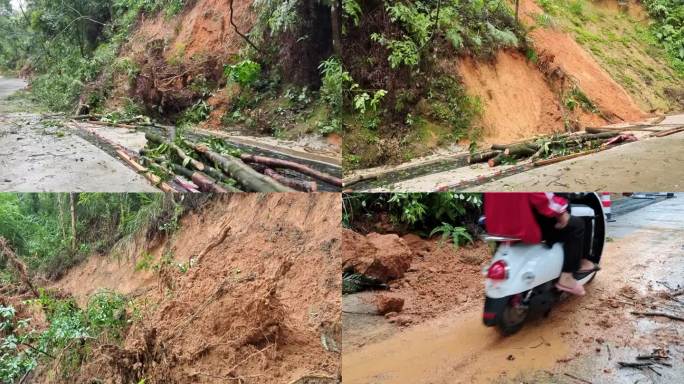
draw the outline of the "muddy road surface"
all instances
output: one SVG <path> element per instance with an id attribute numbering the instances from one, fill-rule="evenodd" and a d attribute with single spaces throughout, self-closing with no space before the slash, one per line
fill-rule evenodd
<path id="1" fill-rule="evenodd" d="M 567 297 L 554 308 L 548 317 L 530 320 L 519 333 L 508 337 L 500 336 L 496 329 L 485 327 L 481 322 L 483 298 L 479 297 L 460 304 L 439 317 L 378 338 L 345 343 L 343 358 L 343 378 L 345 383 L 427 383 L 436 384 L 459 383 L 516 383 L 525 382 L 586 383 L 665 383 L 684 382 L 684 323 L 663 317 L 641 317 L 630 313 L 634 311 L 658 311 L 684 317 L 684 295 L 672 296 L 684 283 L 684 195 L 680 194 L 676 198 L 659 201 L 628 213 L 617 215 L 617 221 L 609 224 L 608 240 L 601 264 L 602 269 L 587 289 L 587 297 Z M 669 356 L 663 362 L 672 366 L 656 365 L 654 371 L 647 369 L 620 368 L 618 362 L 635 362 L 637 355 L 649 354 L 658 349 Z"/>
<path id="2" fill-rule="evenodd" d="M 159 191 L 144 178 L 90 142 L 81 137 L 61 117 L 33 113 L 26 111 L 19 113 L 8 113 L 4 107 L 10 104 L 7 97 L 24 88 L 27 84 L 21 79 L 0 78 L 0 192 L 71 192 L 75 191 L 92 192 L 152 192 Z M 16 110 L 15 102 L 9 110 Z"/>

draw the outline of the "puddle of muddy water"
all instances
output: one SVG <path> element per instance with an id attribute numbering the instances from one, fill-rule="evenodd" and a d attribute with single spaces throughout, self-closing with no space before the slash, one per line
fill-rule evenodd
<path id="1" fill-rule="evenodd" d="M 568 354 L 569 349 L 561 336 L 561 329 L 553 326 L 539 328 L 531 324 L 516 335 L 504 338 L 495 330 L 482 325 L 479 312 L 472 311 L 463 314 L 455 313 L 442 320 L 425 323 L 401 333 L 395 337 L 343 356 L 343 378 L 346 383 L 486 383 L 496 378 L 514 376 L 521 372 L 551 368 L 561 358 Z"/>

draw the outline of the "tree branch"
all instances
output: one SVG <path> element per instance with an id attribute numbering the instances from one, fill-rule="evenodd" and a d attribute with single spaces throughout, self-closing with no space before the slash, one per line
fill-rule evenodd
<path id="1" fill-rule="evenodd" d="M 241 37 L 254 49 L 261 54 L 265 53 L 260 49 L 245 35 L 239 31 L 238 26 L 234 23 L 233 16 L 234 11 L 233 8 L 233 0 L 229 0 L 230 14 L 230 23 L 233 27 L 236 33 Z"/>

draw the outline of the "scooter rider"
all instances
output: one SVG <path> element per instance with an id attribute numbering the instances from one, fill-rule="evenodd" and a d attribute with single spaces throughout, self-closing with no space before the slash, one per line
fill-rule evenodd
<path id="1" fill-rule="evenodd" d="M 564 261 L 561 275 L 556 285 L 557 289 L 577 295 L 584 295 L 585 291 L 583 286 L 572 276 L 575 271 L 586 272 L 597 270 L 596 265 L 583 257 L 585 224 L 580 218 L 571 216 L 568 207 L 568 201 L 562 197 L 552 193 L 485 193 L 484 204 L 487 232 L 494 235 L 516 238 L 525 243 L 534 244 L 539 243 L 543 240 L 549 243 L 562 242 L 564 250 Z"/>

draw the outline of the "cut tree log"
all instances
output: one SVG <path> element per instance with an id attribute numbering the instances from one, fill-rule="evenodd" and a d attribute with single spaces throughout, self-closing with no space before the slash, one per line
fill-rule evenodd
<path id="1" fill-rule="evenodd" d="M 513 146 L 509 147 L 504 150 L 504 155 L 513 157 L 517 156 L 522 157 L 528 157 L 534 155 L 540 146 L 535 144 L 520 144 Z"/>
<path id="2" fill-rule="evenodd" d="M 682 127 L 678 127 L 659 132 L 653 135 L 653 136 L 658 137 L 663 137 L 671 135 L 676 133 L 683 132 L 684 132 L 684 126 L 680 126 Z"/>
<path id="3" fill-rule="evenodd" d="M 503 161 L 505 157 L 505 156 L 502 151 L 500 154 L 495 157 L 488 160 L 487 162 L 489 166 L 490 167 L 494 167 L 500 165 Z"/>
<path id="4" fill-rule="evenodd" d="M 161 145 L 162 144 L 166 144 L 176 153 L 183 163 L 187 163 L 197 170 L 203 172 L 206 167 L 203 163 L 195 159 L 188 155 L 179 147 L 175 144 L 163 138 L 159 135 L 154 133 L 149 132 L 144 135 L 148 141 Z"/>
<path id="5" fill-rule="evenodd" d="M 207 178 L 220 188 L 224 189 L 225 191 L 206 185 L 210 190 L 200 190 L 203 192 L 214 192 L 218 193 L 237 192 L 242 192 L 241 190 L 229 184 L 227 179 L 221 171 L 205 164 L 205 172 L 194 171 L 172 161 L 164 156 L 150 157 L 153 155 L 149 150 L 141 149 L 140 152 L 147 163 L 154 163 L 167 169 L 168 174 L 179 174 L 194 182 L 193 177 L 197 177 L 198 182 L 202 182 Z M 192 176 L 196 173 L 199 173 L 199 176 Z M 203 186 L 195 186 L 196 189 Z"/>
<path id="6" fill-rule="evenodd" d="M 231 156 L 225 157 L 217 153 L 210 150 L 205 145 L 200 145 L 187 141 L 183 141 L 183 143 L 215 164 L 224 172 L 250 191 L 259 192 L 294 192 L 294 190 L 277 182 L 273 179 L 259 173 L 240 160 Z M 152 133 L 146 133 L 147 140 L 153 143 L 160 144 L 167 144 L 171 148 L 176 145 L 166 140 L 159 135 Z M 193 159 L 188 162 L 198 170 L 206 169 L 205 164 Z"/>
<path id="7" fill-rule="evenodd" d="M 307 192 L 316 192 L 318 189 L 317 183 L 303 180 L 299 180 L 287 177 L 270 168 L 264 168 L 264 174 L 274 179 L 284 185 L 295 189 L 300 191 Z"/>
<path id="8" fill-rule="evenodd" d="M 251 191 L 260 192 L 295 192 L 292 188 L 285 186 L 273 179 L 259 173 L 240 160 L 232 157 L 225 157 L 217 153 L 210 150 L 205 145 L 198 145 L 188 142 L 187 144 L 197 152 L 203 155 L 208 159 L 213 162 L 222 170 L 229 175 L 246 188 Z"/>
<path id="9" fill-rule="evenodd" d="M 188 178 L 199 187 L 200 191 L 205 192 L 220 193 L 241 192 L 240 190 L 222 182 L 218 181 L 203 173 L 198 171 L 193 171 L 179 165 L 172 163 L 169 164 L 174 172 L 178 174 L 181 174 Z"/>
<path id="10" fill-rule="evenodd" d="M 161 180 L 159 176 L 155 175 L 149 171 L 149 169 L 145 167 L 140 164 L 134 159 L 122 150 L 116 150 L 117 155 L 128 164 L 141 174 L 149 181 L 154 185 L 161 189 L 162 191 L 168 193 L 181 192 L 187 192 L 177 190 L 172 187 L 167 183 Z"/>
<path id="11" fill-rule="evenodd" d="M 247 154 L 241 154 L 241 160 L 248 163 L 255 163 L 265 165 L 272 168 L 281 168 L 290 169 L 311 177 L 339 187 L 343 186 L 342 179 L 324 173 L 316 170 L 304 165 L 290 161 L 266 157 Z"/>
<path id="12" fill-rule="evenodd" d="M 468 164 L 473 164 L 485 162 L 496 157 L 497 156 L 502 153 L 502 151 L 496 150 L 491 150 L 493 151 L 488 151 L 476 153 L 468 157 Z"/>

